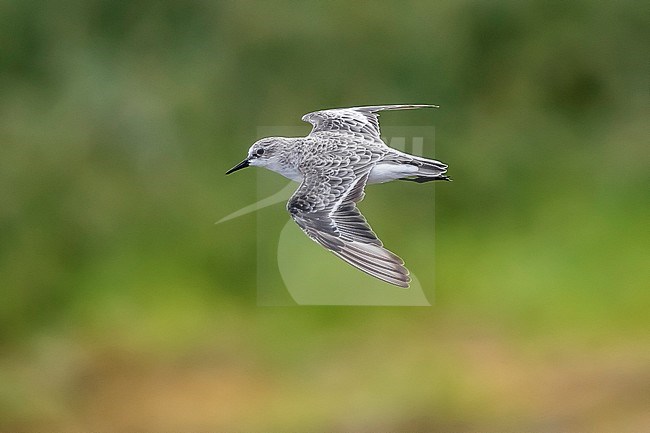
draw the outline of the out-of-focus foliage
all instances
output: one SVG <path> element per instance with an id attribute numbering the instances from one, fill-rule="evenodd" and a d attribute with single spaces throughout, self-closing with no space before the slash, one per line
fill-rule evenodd
<path id="1" fill-rule="evenodd" d="M 479 431 L 645 431 L 649 430 L 647 382 L 650 378 L 647 313 L 650 306 L 649 153 L 648 6 L 642 2 L 450 1 L 428 2 L 70 1 L 0 1 L 0 430 L 5 431 Z M 436 125 L 436 157 L 449 164 L 454 182 L 439 185 L 399 183 L 374 187 L 361 207 L 386 244 L 406 258 L 411 269 L 437 283 L 426 292 L 435 305 L 429 308 L 257 307 L 256 216 L 250 215 L 215 226 L 213 222 L 255 200 L 255 175 L 248 170 L 226 178 L 222 173 L 243 158 L 260 125 L 299 126 L 302 113 L 326 107 L 411 102 L 440 104 L 437 111 L 384 114 L 383 125 Z M 418 216 L 418 200 L 429 189 L 436 189 L 435 276 L 431 262 L 431 223 Z M 333 262 L 313 284 L 327 289 L 327 274 L 346 264 Z M 287 220 L 283 207 L 277 206 L 275 219 Z"/>

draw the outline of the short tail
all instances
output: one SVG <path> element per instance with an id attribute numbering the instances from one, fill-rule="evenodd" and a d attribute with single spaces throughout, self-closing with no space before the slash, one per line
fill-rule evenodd
<path id="1" fill-rule="evenodd" d="M 419 183 L 423 183 L 432 181 L 441 180 L 450 181 L 451 179 L 445 174 L 448 166 L 442 162 L 412 155 L 404 154 L 400 162 L 404 164 L 408 164 L 417 167 L 417 170 L 408 176 L 400 179 L 401 180 L 411 181 Z"/>

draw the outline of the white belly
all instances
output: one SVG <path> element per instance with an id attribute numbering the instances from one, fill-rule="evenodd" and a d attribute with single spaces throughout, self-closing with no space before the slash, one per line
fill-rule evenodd
<path id="1" fill-rule="evenodd" d="M 370 171 L 367 184 L 372 184 L 389 182 L 401 178 L 413 175 L 419 169 L 415 166 L 406 164 L 382 163 L 380 162 Z M 276 172 L 289 179 L 298 182 L 302 182 L 303 177 L 299 170 L 286 167 L 274 166 L 267 166 L 266 168 Z"/>
<path id="2" fill-rule="evenodd" d="M 370 172 L 367 184 L 383 183 L 409 176 L 418 171 L 416 166 L 405 164 L 381 163 L 380 161 Z"/>

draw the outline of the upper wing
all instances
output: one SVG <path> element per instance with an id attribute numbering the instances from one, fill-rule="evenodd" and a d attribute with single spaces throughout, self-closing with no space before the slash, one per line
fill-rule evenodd
<path id="1" fill-rule="evenodd" d="M 397 110 L 438 107 L 434 105 L 385 105 L 383 106 L 369 106 L 334 109 L 318 111 L 306 114 L 302 118 L 302 120 L 312 124 L 313 128 L 310 134 L 321 132 L 344 132 L 359 133 L 368 135 L 374 138 L 380 138 L 379 117 L 379 112 L 385 110 Z"/>
<path id="2" fill-rule="evenodd" d="M 344 167 L 336 169 L 336 173 L 328 172 L 317 172 L 305 173 L 303 182 L 288 202 L 287 209 L 294 220 L 308 236 L 350 264 L 367 273 L 386 282 L 402 287 L 407 287 L 410 281 L 408 270 L 404 267 L 404 263 L 398 256 L 384 248 L 382 244 L 355 205 L 364 197 L 364 189 L 372 164 L 366 167 L 356 168 Z"/>

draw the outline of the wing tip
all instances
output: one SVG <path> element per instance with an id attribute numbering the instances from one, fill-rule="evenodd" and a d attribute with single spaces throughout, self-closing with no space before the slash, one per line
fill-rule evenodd
<path id="1" fill-rule="evenodd" d="M 374 113 L 381 111 L 388 110 L 404 110 L 426 108 L 440 108 L 440 105 L 430 104 L 395 104 L 391 105 L 366 106 L 358 107 L 353 107 L 351 108 L 363 111 L 368 111 Z"/>
<path id="2" fill-rule="evenodd" d="M 387 283 L 406 289 L 408 288 L 411 281 L 410 274 L 401 258 L 383 247 L 372 244 L 365 244 L 358 242 L 351 242 L 344 245 L 343 249 L 337 250 L 331 250 L 334 254 L 351 265 L 367 274 Z"/>
<path id="3" fill-rule="evenodd" d="M 390 104 L 386 105 L 374 105 L 360 106 L 344 107 L 321 109 L 307 113 L 302 116 L 301 120 L 308 123 L 311 115 L 322 112 L 338 110 L 353 110 L 373 112 L 373 113 L 385 110 L 404 110 L 409 109 L 432 108 L 440 108 L 440 106 L 435 104 Z"/>
<path id="4" fill-rule="evenodd" d="M 434 104 L 403 104 L 399 105 L 389 106 L 390 107 L 395 107 L 395 109 L 410 109 L 431 108 L 439 108 L 439 106 Z"/>

